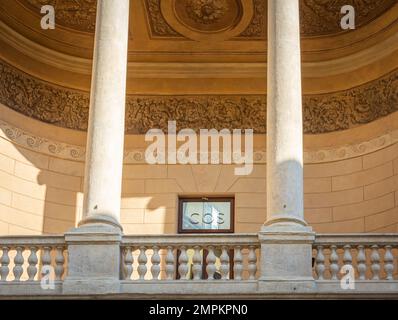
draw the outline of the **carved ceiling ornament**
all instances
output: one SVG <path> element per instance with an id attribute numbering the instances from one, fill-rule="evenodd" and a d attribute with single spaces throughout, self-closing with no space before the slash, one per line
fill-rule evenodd
<path id="1" fill-rule="evenodd" d="M 146 8 L 147 16 L 151 30 L 152 36 L 165 37 L 183 37 L 169 25 L 162 14 L 160 4 L 160 0 L 145 0 L 145 4 Z"/>
<path id="2" fill-rule="evenodd" d="M 253 5 L 254 9 L 252 18 L 248 27 L 238 36 L 241 38 L 251 38 L 266 39 L 267 33 L 267 17 L 266 19 L 267 11 L 267 2 L 263 0 L 253 0 Z"/>
<path id="3" fill-rule="evenodd" d="M 227 28 L 233 27 L 237 22 L 237 21 L 242 14 L 242 6 L 240 0 L 174 0 L 174 9 L 179 20 L 188 27 L 203 32 L 219 32 Z"/>
<path id="4" fill-rule="evenodd" d="M 167 132 L 167 120 L 176 120 L 179 128 L 191 128 L 195 130 L 202 128 L 230 129 L 249 128 L 260 134 L 266 132 L 266 97 L 262 95 L 196 95 L 194 96 L 127 96 L 126 109 L 126 132 L 130 134 L 145 134 L 150 128 L 159 128 Z M 303 106 L 304 132 L 310 134 L 324 133 L 348 129 L 371 122 L 377 119 L 388 115 L 398 110 L 398 68 L 390 74 L 366 84 L 347 90 L 328 94 L 316 95 L 303 95 Z M 87 130 L 89 96 L 87 92 L 76 91 L 47 83 L 32 77 L 9 65 L 4 62 L 0 61 L 0 102 L 10 108 L 30 117 L 59 126 L 72 129 Z"/>
<path id="5" fill-rule="evenodd" d="M 368 23 L 380 16 L 396 4 L 396 0 L 300 0 L 301 24 L 301 32 L 304 37 L 331 35 L 350 31 L 342 31 L 340 25 L 341 15 L 340 10 L 343 5 L 352 5 L 356 10 L 356 26 L 359 27 Z M 235 22 L 237 11 L 242 9 L 242 0 L 175 0 L 175 7 L 181 21 L 195 29 L 204 32 L 215 32 L 229 26 Z M 56 12 L 56 22 L 65 27 L 80 31 L 92 33 L 95 31 L 96 7 L 96 0 L 17 0 L 39 16 L 41 5 L 53 5 Z M 158 37 L 182 37 L 179 33 L 171 27 L 164 17 L 161 11 L 161 0 L 144 0 L 147 15 L 152 35 Z M 265 39 L 267 32 L 266 14 L 267 0 L 246 0 L 243 3 L 252 1 L 254 9 L 250 24 L 238 37 L 252 39 Z"/>
<path id="6" fill-rule="evenodd" d="M 352 5 L 356 10 L 356 26 L 357 28 L 366 24 L 377 18 L 390 9 L 396 4 L 396 0 L 300 0 L 300 19 L 302 36 L 306 37 L 331 35 L 349 31 L 345 31 L 341 29 L 340 23 L 342 16 L 340 12 L 341 8 L 345 5 Z M 198 23 L 193 26 L 186 17 L 182 20 L 189 25 L 197 30 L 204 32 L 208 31 L 209 26 L 222 16 L 225 11 L 221 4 L 223 3 L 236 2 L 231 0 L 220 1 L 218 6 L 216 6 L 217 0 L 176 0 L 177 8 L 180 12 L 189 11 L 189 17 Z M 247 27 L 238 37 L 252 39 L 265 39 L 267 34 L 267 0 L 246 0 L 253 2 L 253 14 L 250 23 Z M 161 0 L 145 0 L 148 8 L 152 7 L 148 14 L 152 33 L 158 36 L 172 37 L 178 34 L 167 22 L 162 16 L 160 7 Z M 161 25 L 164 33 L 155 32 Z M 167 24 L 167 28 L 163 27 Z"/>
<path id="7" fill-rule="evenodd" d="M 186 6 L 185 10 L 192 19 L 202 24 L 213 24 L 217 22 L 224 17 L 229 9 L 228 2 L 227 0 L 186 0 Z"/>
<path id="8" fill-rule="evenodd" d="M 300 11 L 301 33 L 306 36 L 313 36 L 328 35 L 346 32 L 351 32 L 342 30 L 340 24 L 342 15 L 340 12 L 342 7 L 349 4 L 355 8 L 356 18 L 356 28 L 357 28 L 370 22 L 380 16 L 396 4 L 396 0 L 315 0 L 300 0 Z"/>
<path id="9" fill-rule="evenodd" d="M 97 0 L 18 0 L 25 4 L 37 13 L 40 14 L 40 8 L 44 5 L 51 5 L 54 7 L 56 15 L 56 23 L 66 27 L 80 31 L 93 33 L 95 31 L 96 11 L 96 6 Z"/>

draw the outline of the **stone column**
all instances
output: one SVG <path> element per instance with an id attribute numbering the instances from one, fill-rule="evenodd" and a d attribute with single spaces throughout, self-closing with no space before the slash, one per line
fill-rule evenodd
<path id="1" fill-rule="evenodd" d="M 291 223 L 305 226 L 303 211 L 303 133 L 302 110 L 301 74 L 299 15 L 299 0 L 270 0 L 268 6 L 268 55 L 267 64 L 268 68 L 267 101 L 267 220 L 265 225 L 280 223 Z"/>
<path id="2" fill-rule="evenodd" d="M 267 64 L 268 68 L 267 107 L 267 219 L 259 235 L 262 246 L 262 279 L 278 281 L 278 289 L 295 290 L 299 287 L 295 281 L 312 281 L 311 262 L 311 246 L 314 236 L 304 220 L 303 197 L 303 134 L 302 111 L 301 76 L 299 0 L 268 0 L 268 57 Z"/>
<path id="3" fill-rule="evenodd" d="M 65 239 L 68 246 L 68 272 L 63 285 L 63 294 L 95 294 L 118 293 L 120 289 L 120 244 L 122 236 L 122 229 L 119 222 L 120 212 L 121 190 L 123 158 L 126 80 L 129 14 L 129 0 L 97 0 L 97 14 L 92 76 L 85 172 L 83 220 L 79 223 L 79 227 L 71 230 L 65 234 Z"/>
<path id="4" fill-rule="evenodd" d="M 86 152 L 86 164 L 85 173 L 83 219 L 79 225 L 95 222 L 100 222 L 119 226 L 123 156 L 126 84 L 128 35 L 129 15 L 129 0 L 99 0 L 97 6 L 97 14 L 91 88 L 88 133 Z"/>

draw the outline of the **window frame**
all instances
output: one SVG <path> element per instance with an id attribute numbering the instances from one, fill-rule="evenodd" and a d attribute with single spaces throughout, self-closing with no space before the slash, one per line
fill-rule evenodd
<path id="1" fill-rule="evenodd" d="M 227 234 L 235 232 L 235 196 L 225 196 L 221 197 L 217 196 L 208 196 L 186 197 L 180 196 L 178 199 L 178 234 L 203 234 L 201 233 L 209 234 Z M 183 229 L 183 203 L 186 202 L 207 202 L 205 201 L 212 202 L 229 202 L 231 210 L 230 215 L 230 229 Z"/>

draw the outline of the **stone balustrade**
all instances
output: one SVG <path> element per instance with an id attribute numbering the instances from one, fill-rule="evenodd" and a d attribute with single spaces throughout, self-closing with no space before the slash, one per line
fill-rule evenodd
<path id="1" fill-rule="evenodd" d="M 42 235 L 38 236 L 14 236 L 0 237 L 0 296 L 17 295 L 29 295 L 44 294 L 47 289 L 51 290 L 55 293 L 61 293 L 62 286 L 62 282 L 66 273 L 67 265 L 67 254 L 64 236 L 53 236 Z"/>
<path id="2" fill-rule="evenodd" d="M 121 254 L 120 261 L 98 261 L 94 263 L 119 264 L 120 276 L 117 280 L 118 292 L 100 292 L 101 296 L 116 295 L 123 297 L 229 297 L 298 297 L 303 294 L 307 297 L 398 297 L 398 234 L 318 234 L 312 244 L 313 252 L 313 288 L 302 291 L 293 280 L 280 280 L 285 283 L 291 282 L 292 290 L 283 290 L 274 282 L 267 281 L 262 264 L 268 257 L 261 257 L 261 241 L 258 234 L 193 234 L 189 235 L 123 235 L 119 244 Z M 63 236 L 14 236 L 0 237 L 0 297 L 5 297 L 96 296 L 95 286 L 101 286 L 101 280 L 93 285 L 92 293 L 77 292 L 73 293 L 65 291 L 65 284 L 68 279 L 68 264 L 73 262 L 68 250 L 69 243 Z M 342 281 L 351 267 L 354 272 L 355 288 L 347 289 L 342 287 Z M 50 288 L 43 288 L 44 268 L 51 271 L 50 277 L 54 285 Z M 81 246 L 87 246 L 87 250 L 93 250 L 93 245 L 88 238 L 82 237 Z M 84 268 L 88 274 L 93 269 L 89 261 L 85 261 Z M 288 256 L 285 264 L 289 264 Z M 346 271 L 342 272 L 343 265 Z"/>
<path id="3" fill-rule="evenodd" d="M 258 235 L 240 234 L 232 235 L 173 235 L 151 236 L 124 236 L 122 246 L 123 267 L 123 280 L 205 280 L 209 281 L 218 280 L 231 280 L 240 281 L 257 279 L 259 247 Z"/>
<path id="4" fill-rule="evenodd" d="M 332 235 L 325 234 L 321 235 L 317 235 L 313 248 L 315 261 L 314 278 L 323 281 L 334 281 L 341 280 L 347 271 L 341 272 L 344 265 L 347 270 L 352 268 L 355 279 L 360 281 L 371 280 L 375 281 L 382 280 L 391 281 L 398 280 L 398 234 L 346 234 Z"/>

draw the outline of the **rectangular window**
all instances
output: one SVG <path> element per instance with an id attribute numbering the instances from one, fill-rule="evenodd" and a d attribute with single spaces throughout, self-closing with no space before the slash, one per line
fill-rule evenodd
<path id="1" fill-rule="evenodd" d="M 234 233 L 234 198 L 230 197 L 202 197 L 198 198 L 179 198 L 179 210 L 178 229 L 179 233 Z"/>

